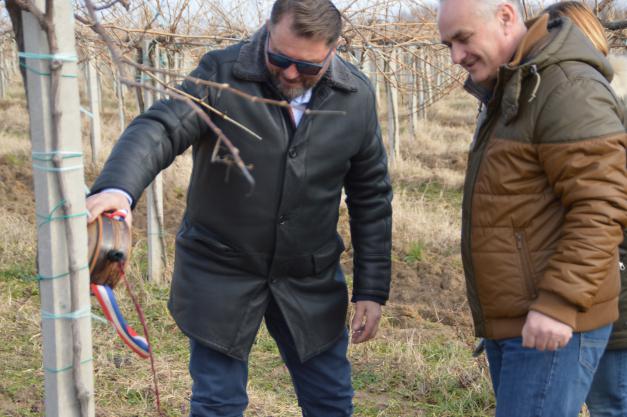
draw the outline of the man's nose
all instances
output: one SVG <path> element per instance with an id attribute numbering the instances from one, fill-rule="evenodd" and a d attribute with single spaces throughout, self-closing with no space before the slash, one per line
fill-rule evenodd
<path id="1" fill-rule="evenodd" d="M 283 72 L 283 76 L 288 79 L 292 80 L 297 78 L 299 77 L 299 73 L 297 69 L 295 64 L 291 64 L 289 67 L 284 69 Z"/>
<path id="2" fill-rule="evenodd" d="M 453 62 L 453 63 L 458 65 L 462 63 L 466 55 L 464 48 L 461 47 L 457 45 L 453 44 L 451 47 L 451 58 Z"/>

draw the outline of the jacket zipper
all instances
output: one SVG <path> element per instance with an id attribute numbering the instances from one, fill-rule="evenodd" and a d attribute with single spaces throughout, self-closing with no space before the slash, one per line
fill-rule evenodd
<path id="1" fill-rule="evenodd" d="M 464 187 L 463 193 L 462 210 L 463 214 L 462 233 L 468 234 L 462 247 L 462 259 L 467 281 L 471 275 L 472 281 L 467 283 L 467 291 L 469 292 L 470 298 L 474 298 L 475 303 L 470 303 L 471 310 L 475 324 L 479 333 L 485 334 L 483 310 L 478 297 L 474 267 L 472 260 L 471 246 L 472 210 L 472 197 L 478 174 L 482 161 L 486 141 L 488 140 L 485 136 L 489 133 L 495 119 L 494 112 L 490 115 L 488 106 L 486 106 L 486 116 L 481 125 L 477 127 L 476 135 L 473 139 L 474 142 L 469 152 L 469 161 L 467 173 L 467 186 Z M 477 161 L 475 167 L 472 167 L 474 157 Z"/>
<path id="2" fill-rule="evenodd" d="M 515 232 L 515 236 L 516 242 L 517 247 L 523 270 L 523 275 L 526 286 L 528 291 L 528 295 L 535 299 L 537 295 L 535 288 L 533 268 L 532 269 L 531 262 L 529 252 L 523 232 Z"/>

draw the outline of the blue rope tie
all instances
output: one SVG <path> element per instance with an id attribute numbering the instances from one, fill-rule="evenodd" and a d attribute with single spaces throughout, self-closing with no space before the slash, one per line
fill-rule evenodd
<path id="1" fill-rule="evenodd" d="M 74 320 L 87 317 L 91 317 L 91 306 L 89 305 L 77 311 L 66 313 L 60 313 L 58 314 L 52 313 L 42 310 L 41 311 L 42 320 L 57 320 L 61 319 Z"/>
<path id="2" fill-rule="evenodd" d="M 18 57 L 20 58 L 38 60 L 45 60 L 52 61 L 56 60 L 66 62 L 78 62 L 78 58 L 76 55 L 68 54 L 48 54 L 25 52 L 18 52 Z M 24 63 L 25 62 L 20 62 L 20 66 L 26 69 L 31 72 L 41 76 L 49 76 L 52 75 L 48 72 L 44 72 L 37 69 Z M 62 74 L 61 76 L 65 78 L 78 78 L 78 76 L 74 74 Z"/>
<path id="3" fill-rule="evenodd" d="M 89 117 L 93 119 L 93 113 L 92 113 L 83 107 L 80 107 L 80 112 L 84 113 L 85 114 Z"/>
<path id="4" fill-rule="evenodd" d="M 58 216 L 56 216 L 53 214 L 65 204 L 65 200 L 63 200 L 57 204 L 48 215 L 35 214 L 37 217 L 44 220 L 44 221 L 38 224 L 38 228 L 39 228 L 54 221 L 70 219 L 80 217 L 87 217 L 90 215 L 87 211 L 80 213 Z"/>
<path id="5" fill-rule="evenodd" d="M 32 159 L 36 161 L 47 162 L 52 162 L 56 156 L 63 160 L 74 158 L 79 158 L 83 156 L 82 152 L 70 151 L 54 151 L 50 152 L 32 152 Z M 73 166 L 63 167 L 50 167 L 34 164 L 33 163 L 33 168 L 41 171 L 48 172 L 64 172 L 83 169 L 81 168 L 85 167 L 81 164 Z"/>
<path id="6" fill-rule="evenodd" d="M 18 57 L 28 59 L 43 60 L 47 60 L 51 61 L 56 60 L 67 62 L 78 62 L 78 56 L 71 54 L 65 54 L 61 53 L 57 54 L 49 54 L 26 52 L 18 52 Z"/>
<path id="7" fill-rule="evenodd" d="M 59 373 L 67 371 L 73 369 L 73 365 L 69 365 L 69 366 L 62 368 L 54 369 L 56 368 L 49 368 L 45 367 L 43 368 L 46 372 L 53 373 Z M 81 365 L 88 363 L 93 361 L 93 358 L 89 358 L 80 362 Z"/>
<path id="8" fill-rule="evenodd" d="M 70 151 L 53 151 L 49 152 L 33 152 L 32 157 L 34 161 L 48 162 L 52 162 L 55 157 L 60 157 L 62 160 L 76 158 L 80 158 L 83 156 L 83 152 Z M 62 172 L 73 171 L 83 169 L 83 164 L 66 167 L 57 168 L 53 167 L 48 167 L 40 165 L 33 164 L 33 168 L 34 168 L 40 171 L 49 172 Z"/>
<path id="9" fill-rule="evenodd" d="M 41 71 L 35 68 L 23 63 L 20 63 L 20 66 L 31 72 L 41 76 L 49 76 L 52 74 L 50 73 Z M 78 78 L 78 75 L 72 74 L 61 74 L 61 77 L 66 78 Z"/>
<path id="10" fill-rule="evenodd" d="M 66 172 L 75 170 L 79 170 L 84 168 L 84 164 L 75 165 L 77 166 L 59 167 L 60 168 L 52 167 L 47 167 L 33 164 L 32 167 L 35 169 L 45 172 Z"/>
<path id="11" fill-rule="evenodd" d="M 91 315 L 92 319 L 99 321 L 108 325 L 109 323 L 110 322 L 106 319 L 93 313 Z"/>
<path id="12" fill-rule="evenodd" d="M 32 151 L 32 158 L 35 160 L 48 162 L 52 161 L 55 156 L 59 156 L 62 159 L 68 159 L 82 157 L 84 153 L 76 151 L 60 151 L 44 152 L 40 152 Z"/>
<path id="13" fill-rule="evenodd" d="M 34 277 L 34 280 L 41 281 L 51 281 L 63 278 L 69 276 L 70 276 L 71 272 L 68 272 L 53 276 L 44 276 L 39 274 Z M 85 270 L 89 268 L 89 265 L 86 265 L 76 270 L 79 271 Z"/>

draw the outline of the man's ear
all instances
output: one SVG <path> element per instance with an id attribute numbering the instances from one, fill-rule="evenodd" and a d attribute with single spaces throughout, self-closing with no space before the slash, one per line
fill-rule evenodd
<path id="1" fill-rule="evenodd" d="M 521 18 L 518 14 L 515 6 L 510 3 L 502 3 L 497 10 L 496 16 L 501 25 L 505 30 L 507 34 L 511 33 L 511 29 L 516 25 Z"/>

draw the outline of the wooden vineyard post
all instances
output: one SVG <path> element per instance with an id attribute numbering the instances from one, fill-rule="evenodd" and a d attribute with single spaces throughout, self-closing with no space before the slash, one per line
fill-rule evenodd
<path id="1" fill-rule="evenodd" d="M 42 319 L 43 359 L 45 394 L 45 416 L 50 417 L 93 417 L 95 413 L 92 358 L 89 276 L 87 268 L 87 243 L 84 180 L 80 126 L 76 54 L 74 42 L 74 21 L 71 1 L 54 2 L 54 28 L 64 28 L 56 33 L 58 52 L 51 56 L 48 40 L 37 19 L 29 13 L 23 12 L 24 36 L 28 83 L 27 91 L 30 116 L 30 133 L 32 142 L 35 197 L 38 217 L 38 271 L 39 275 Z M 53 66 L 60 69 L 58 91 L 52 81 Z M 42 11 L 45 6 L 45 0 L 35 0 L 34 4 Z"/>
<path id="2" fill-rule="evenodd" d="M 164 241 L 163 218 L 163 188 L 162 175 L 160 172 L 147 189 L 147 231 L 148 253 L 148 280 L 157 283 L 163 282 L 165 265 L 165 248 L 162 242 Z M 151 41 L 145 41 L 143 52 L 143 64 L 147 66 L 156 67 L 159 61 L 159 48 L 155 48 L 153 52 L 153 60 L 150 59 L 150 53 Z M 144 107 L 144 111 L 148 109 L 155 101 L 155 92 L 145 88 L 143 93 Z M 142 79 L 144 84 L 151 86 L 155 85 L 145 73 Z"/>
<path id="3" fill-rule="evenodd" d="M 414 62 L 414 68 L 416 75 L 417 102 L 418 108 L 419 113 L 420 111 L 420 115 L 424 120 L 426 117 L 426 112 L 425 89 L 425 83 L 424 79 L 425 75 L 424 71 L 422 71 L 423 65 L 423 48 L 419 46 L 417 57 Z"/>
<path id="4" fill-rule="evenodd" d="M 418 134 L 417 130 L 418 128 L 418 92 L 417 83 L 419 78 L 416 69 L 416 56 L 415 58 L 416 51 L 416 47 L 410 47 L 409 53 L 407 55 L 407 59 L 406 63 L 408 70 L 408 104 L 409 112 L 408 119 L 410 140 L 414 140 Z"/>
<path id="5" fill-rule="evenodd" d="M 0 45 L 0 99 L 6 98 L 7 74 L 8 67 L 6 65 L 6 59 L 4 50 L 4 46 L 1 42 Z"/>
<path id="6" fill-rule="evenodd" d="M 97 162 L 101 147 L 101 128 L 100 105 L 100 90 L 98 86 L 98 78 L 94 58 L 89 57 L 86 64 L 87 82 L 90 107 L 91 130 L 90 135 L 90 140 L 92 152 L 92 162 L 96 163 Z"/>
<path id="7" fill-rule="evenodd" d="M 371 49 L 372 67 L 372 73 L 371 71 L 372 76 L 371 80 L 373 80 L 373 85 L 375 93 L 375 98 L 377 103 L 381 103 L 382 99 L 381 98 L 381 84 L 385 84 L 385 82 L 380 82 L 379 83 L 380 79 L 385 80 L 385 77 L 381 74 L 379 74 L 378 55 L 376 49 Z"/>
<path id="8" fill-rule="evenodd" d="M 368 77 L 370 81 L 375 92 L 375 99 L 377 102 L 377 108 L 379 108 L 379 104 L 378 99 L 376 96 L 377 86 L 377 75 L 376 71 L 377 71 L 375 60 L 375 53 L 369 46 L 364 52 L 364 71 Z"/>
<path id="9" fill-rule="evenodd" d="M 422 80 L 424 95 L 424 105 L 423 107 L 425 116 L 426 118 L 426 110 L 428 105 L 432 102 L 433 98 L 433 93 L 431 71 L 431 64 L 429 61 L 428 51 L 424 47 L 421 51 L 422 63 L 421 61 L 423 75 Z"/>
<path id="10" fill-rule="evenodd" d="M 120 128 L 120 132 L 123 132 L 126 126 L 125 106 L 124 95 L 124 90 L 123 85 L 121 81 L 121 76 L 115 68 L 113 71 L 113 78 L 114 86 L 117 98 L 118 106 L 118 116 Z"/>
<path id="11" fill-rule="evenodd" d="M 395 49 L 391 47 L 389 56 L 385 62 L 385 72 L 387 76 L 385 80 L 385 85 L 387 104 L 387 125 L 390 162 L 395 163 L 400 156 L 399 122 L 398 113 L 398 89 L 394 81 L 395 79 L 397 83 L 396 73 L 397 71 L 397 54 Z"/>

